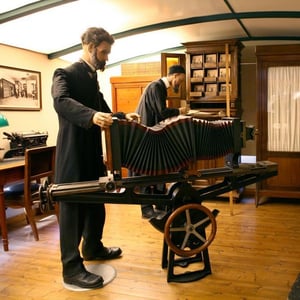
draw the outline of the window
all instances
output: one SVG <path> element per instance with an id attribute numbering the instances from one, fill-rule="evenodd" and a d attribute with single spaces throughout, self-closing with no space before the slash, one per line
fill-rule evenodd
<path id="1" fill-rule="evenodd" d="M 268 70 L 268 144 L 268 151 L 296 152 L 300 152 L 300 123 L 299 119 L 300 113 L 300 66 L 284 66 L 282 67 L 269 67 Z"/>

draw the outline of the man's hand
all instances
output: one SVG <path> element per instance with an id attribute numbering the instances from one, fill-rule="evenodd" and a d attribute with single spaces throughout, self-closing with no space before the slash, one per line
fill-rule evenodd
<path id="1" fill-rule="evenodd" d="M 112 118 L 112 114 L 110 113 L 96 112 L 98 113 L 95 113 L 92 120 L 93 122 L 93 124 L 97 125 L 103 129 L 107 128 L 111 126 L 113 122 Z"/>
<path id="2" fill-rule="evenodd" d="M 134 120 L 138 122 L 139 124 L 140 122 L 140 115 L 139 115 L 136 113 L 127 113 L 125 116 L 128 121 L 132 121 Z"/>

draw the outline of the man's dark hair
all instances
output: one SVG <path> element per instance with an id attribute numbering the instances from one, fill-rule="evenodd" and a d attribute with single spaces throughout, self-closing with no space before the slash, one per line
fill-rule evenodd
<path id="1" fill-rule="evenodd" d="M 96 47 L 104 41 L 110 44 L 111 46 L 114 42 L 114 39 L 112 35 L 110 35 L 107 31 L 102 28 L 94 27 L 90 27 L 82 34 L 81 38 L 82 44 L 87 44 L 91 43 Z"/>
<path id="2" fill-rule="evenodd" d="M 186 73 L 184 67 L 180 65 L 173 65 L 169 68 L 168 75 L 171 75 L 175 73 L 181 73 L 185 74 Z"/>

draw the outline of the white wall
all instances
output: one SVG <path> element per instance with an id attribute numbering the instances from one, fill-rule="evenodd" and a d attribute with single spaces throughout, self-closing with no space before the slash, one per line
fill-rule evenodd
<path id="1" fill-rule="evenodd" d="M 0 150 L 0 160 L 9 148 L 9 140 L 5 139 L 3 132 L 35 131 L 48 131 L 48 136 L 47 145 L 55 145 L 58 128 L 57 116 L 53 106 L 53 101 L 51 95 L 52 74 L 57 67 L 63 67 L 69 65 L 70 63 L 59 59 L 49 60 L 46 54 L 45 55 L 16 48 L 0 44 L 0 65 L 41 72 L 42 105 L 42 109 L 39 111 L 17 111 L 1 110 L 1 113 L 5 115 L 9 122 L 9 126 L 7 127 L 0 128 L 0 148 L 5 148 L 5 150 Z M 120 67 L 114 67 L 106 70 L 103 73 L 99 73 L 100 86 L 110 107 L 111 107 L 111 95 L 110 76 L 120 76 L 121 74 Z"/>
<path id="2" fill-rule="evenodd" d="M 3 132 L 29 131 L 33 130 L 40 131 L 47 131 L 49 136 L 47 143 L 49 145 L 55 144 L 56 135 L 58 126 L 57 118 L 52 105 L 52 100 L 50 91 L 51 89 L 51 79 L 54 69 L 59 66 L 64 66 L 65 62 L 58 60 L 49 61 L 46 55 L 39 54 L 32 52 L 3 45 L 0 45 L 0 65 L 42 72 L 41 73 L 42 105 L 41 111 L 1 111 L 7 118 L 9 122 L 9 126 L 7 127 L 1 128 L 0 135 L 0 147 L 3 147 L 9 150 L 9 141 L 4 138 Z M 5 153 L 1 150 L 0 157 Z"/>

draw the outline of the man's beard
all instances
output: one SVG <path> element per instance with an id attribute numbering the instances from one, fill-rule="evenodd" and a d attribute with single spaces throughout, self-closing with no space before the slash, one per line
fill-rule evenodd
<path id="1" fill-rule="evenodd" d="M 106 62 L 104 61 L 102 61 L 98 60 L 97 56 L 96 55 L 97 52 L 96 49 L 95 49 L 92 54 L 91 58 L 91 62 L 93 66 L 94 66 L 96 70 L 99 70 L 104 71 L 105 69 Z"/>
<path id="2" fill-rule="evenodd" d="M 176 93 L 180 92 L 179 91 L 179 85 L 175 85 L 173 88 L 173 92 Z"/>

